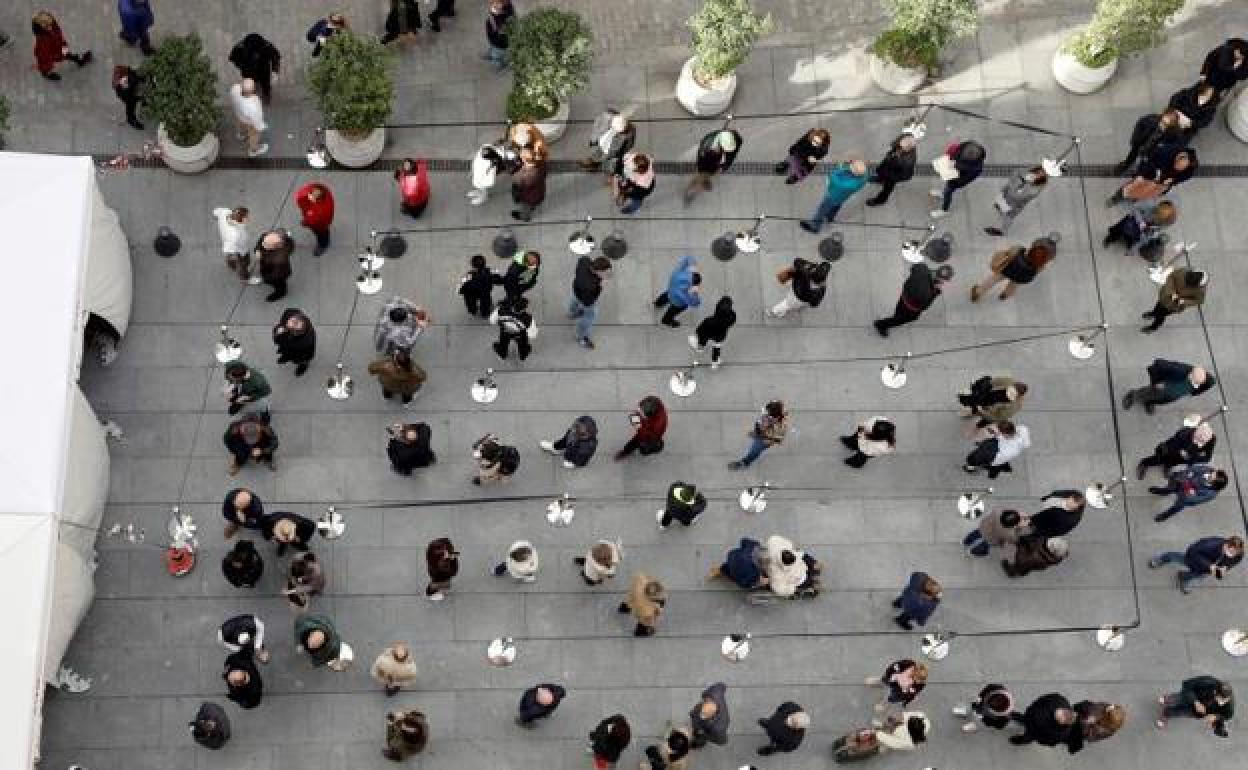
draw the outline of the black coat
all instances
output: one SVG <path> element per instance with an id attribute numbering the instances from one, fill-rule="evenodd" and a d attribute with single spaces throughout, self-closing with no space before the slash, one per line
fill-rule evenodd
<path id="1" fill-rule="evenodd" d="M 262 558 L 256 550 L 252 541 L 244 539 L 236 542 L 231 551 L 227 553 L 222 562 L 222 572 L 227 581 L 235 587 L 254 587 L 262 576 L 264 569 L 264 563 Z"/>
<path id="2" fill-rule="evenodd" d="M 193 740 L 201 746 L 208 749 L 215 750 L 223 747 L 230 737 L 230 722 L 226 711 L 218 704 L 211 702 L 203 702 L 200 707 L 193 721 L 188 724 Z"/>
<path id="3" fill-rule="evenodd" d="M 1065 743 L 1070 753 L 1074 754 L 1083 747 L 1083 738 L 1077 719 L 1069 725 L 1060 725 L 1055 718 L 1055 712 L 1060 709 L 1073 709 L 1069 701 L 1059 693 L 1051 693 L 1042 696 L 1030 704 L 1019 720 L 1024 726 L 1027 734 L 1040 744 L 1046 746 L 1054 746 Z"/>
<path id="4" fill-rule="evenodd" d="M 566 694 L 566 690 L 557 684 L 543 683 L 530 688 L 523 693 L 519 706 L 519 714 L 525 721 L 548 716 L 554 712 Z M 537 702 L 537 691 L 539 687 L 549 690 L 554 696 L 550 705 L 543 706 Z"/>
<path id="5" fill-rule="evenodd" d="M 768 738 L 778 751 L 785 752 L 791 752 L 800 747 L 805 734 L 805 729 L 795 729 L 788 726 L 785 721 L 789 716 L 802 710 L 801 706 L 793 702 L 785 702 L 768 718 L 764 720 L 762 725 Z"/>
<path id="6" fill-rule="evenodd" d="M 312 537 L 316 534 L 317 528 L 316 522 L 293 512 L 276 512 L 266 515 L 262 524 L 262 531 L 266 540 L 273 540 L 275 526 L 281 519 L 290 519 L 295 522 L 296 541 L 290 545 L 304 551 Z"/>
<path id="7" fill-rule="evenodd" d="M 227 683 L 228 699 L 238 704 L 241 708 L 250 709 L 257 707 L 260 703 L 263 695 L 263 683 L 250 651 L 242 651 L 227 656 L 223 673 L 223 678 Z M 248 672 L 249 678 L 248 684 L 236 687 L 228 683 L 228 676 L 230 671 L 241 670 Z"/>
<path id="8" fill-rule="evenodd" d="M 908 307 L 917 312 L 921 312 L 930 307 L 941 293 L 940 289 L 937 285 L 934 273 L 925 263 L 919 263 L 912 266 L 910 273 L 903 285 L 901 293 L 901 299 Z"/>
<path id="9" fill-rule="evenodd" d="M 1191 148 L 1176 144 L 1160 144 L 1153 152 L 1148 155 L 1137 171 L 1137 176 L 1154 181 L 1169 184 L 1172 188 L 1192 178 L 1199 167 L 1199 163 L 1195 150 Z M 1177 171 L 1173 166 L 1176 155 L 1182 151 L 1188 153 L 1191 161 L 1185 170 Z"/>
<path id="10" fill-rule="evenodd" d="M 506 272 L 501 278 L 495 277 L 496 282 L 501 283 L 508 298 L 518 297 L 536 286 L 540 272 L 540 265 L 530 268 L 529 266 L 517 263 L 513 260 Z"/>
<path id="11" fill-rule="evenodd" d="M 717 130 L 705 135 L 699 143 L 696 158 L 696 171 L 703 173 L 715 173 L 728 170 L 733 164 L 742 144 L 742 137 L 737 131 L 730 131 L 736 141 L 736 149 L 728 154 L 720 149 L 716 139 L 721 132 Z"/>
<path id="12" fill-rule="evenodd" d="M 968 157 L 971 153 L 970 148 L 978 143 L 972 142 L 962 142 L 951 156 L 959 176 L 950 182 L 956 187 L 963 187 L 971 183 L 982 173 L 986 157 L 986 153 L 981 150 L 979 158 Z"/>
<path id="13" fill-rule="evenodd" d="M 917 158 L 917 147 L 912 147 L 908 150 L 902 150 L 899 146 L 899 140 L 895 140 L 889 150 L 877 165 L 875 171 L 875 181 L 896 183 L 910 180 L 914 176 Z"/>
<path id="14" fill-rule="evenodd" d="M 431 448 L 431 428 L 425 423 L 416 423 L 417 440 L 413 443 L 396 437 L 390 440 L 387 447 L 387 455 L 395 471 L 408 476 L 413 469 L 428 467 L 436 462 L 436 455 Z"/>
<path id="15" fill-rule="evenodd" d="M 129 68 L 126 86 L 114 85 L 114 91 L 119 100 L 128 105 L 135 104 L 141 101 L 140 88 L 144 82 L 144 78 L 135 70 Z"/>
<path id="16" fill-rule="evenodd" d="M 219 631 L 222 639 L 225 644 L 241 647 L 245 650 L 254 650 L 257 633 L 256 616 L 249 614 L 244 614 L 228 618 L 220 627 Z M 243 633 L 249 637 L 245 643 L 241 640 Z"/>
<path id="17" fill-rule="evenodd" d="M 458 293 L 464 296 L 490 298 L 493 287 L 500 279 L 487 267 L 469 270 L 459 288 Z"/>
<path id="18" fill-rule="evenodd" d="M 1164 441 L 1158 444 L 1155 450 L 1155 456 L 1160 459 L 1166 467 L 1183 464 L 1187 465 L 1210 462 L 1214 453 L 1216 442 L 1216 436 L 1211 438 L 1204 446 L 1197 446 L 1192 439 L 1196 428 L 1186 427 L 1181 429 Z"/>
<path id="19" fill-rule="evenodd" d="M 806 133 L 788 148 L 788 155 L 799 159 L 800 166 L 808 173 L 814 169 L 815 163 L 810 162 L 809 158 L 814 158 L 816 162 L 826 157 L 829 147 L 826 142 L 817 146 L 810 141 L 810 133 Z"/>
<path id="20" fill-rule="evenodd" d="M 827 287 L 826 282 L 817 284 L 812 281 L 812 274 L 817 265 L 801 258 L 796 258 L 793 263 L 792 290 L 797 299 L 813 307 L 818 307 L 824 299 Z"/>
<path id="21" fill-rule="evenodd" d="M 1153 153 L 1158 146 L 1165 144 L 1181 144 L 1184 140 L 1182 131 L 1176 125 L 1167 130 L 1162 130 L 1160 122 L 1161 115 L 1158 113 L 1141 116 L 1136 122 L 1133 128 L 1130 143 L 1137 153 L 1147 156 Z"/>
<path id="22" fill-rule="evenodd" d="M 1082 520 L 1083 508 L 1072 511 L 1062 506 L 1053 506 L 1044 509 L 1031 516 L 1030 521 L 1033 536 L 1045 539 L 1052 537 L 1061 537 L 1074 530 Z"/>
<path id="23" fill-rule="evenodd" d="M 225 520 L 249 529 L 261 529 L 264 510 L 262 502 L 258 496 L 253 492 L 239 488 L 230 491 L 226 496 L 222 505 L 222 513 Z M 235 502 L 239 494 L 244 491 L 248 491 L 251 496 L 251 502 L 242 512 L 244 520 L 240 522 L 237 517 Z"/>
<path id="24" fill-rule="evenodd" d="M 1026 284 L 1032 282 L 1039 272 L 1028 260 L 1026 248 L 1016 246 L 1012 251 L 1011 259 L 1006 264 L 1001 273 L 1004 277 L 1017 284 Z"/>
<path id="25" fill-rule="evenodd" d="M 728 331 L 735 325 L 737 317 L 730 302 L 724 302 L 725 297 L 717 303 L 713 314 L 703 319 L 696 328 L 696 333 L 703 336 L 709 340 L 722 343 L 726 338 Z"/>
<path id="26" fill-rule="evenodd" d="M 300 364 L 309 361 L 315 356 L 316 342 L 316 332 L 309 317 L 297 308 L 286 308 L 273 330 L 272 338 L 276 346 L 278 356 Z M 301 316 L 306 326 L 302 334 L 293 334 L 288 331 L 279 332 L 290 318 L 295 316 Z"/>
<path id="27" fill-rule="evenodd" d="M 280 71 L 281 52 L 270 42 L 259 34 L 250 33 L 234 46 L 229 55 L 229 61 L 236 66 L 243 77 L 266 83 L 270 81 L 271 75 Z"/>
<path id="28" fill-rule="evenodd" d="M 630 727 L 625 717 L 619 713 L 601 721 L 589 735 L 592 750 L 595 755 L 613 763 L 617 762 L 622 753 L 630 743 L 631 737 Z"/>
<path id="29" fill-rule="evenodd" d="M 1209 125 L 1213 121 L 1221 101 L 1220 94 L 1215 90 L 1214 96 L 1203 105 L 1199 104 L 1198 95 L 1201 85 L 1200 83 L 1173 93 L 1166 108 L 1177 110 L 1191 120 L 1192 125 L 1188 133 L 1193 134 Z"/>
<path id="30" fill-rule="evenodd" d="M 260 260 L 259 272 L 263 280 L 267 282 L 287 280 L 293 272 L 291 260 L 295 245 L 293 238 L 288 234 L 283 234 L 283 244 L 275 249 L 263 249 L 263 234 L 255 245 L 256 258 Z"/>
<path id="31" fill-rule="evenodd" d="M 1240 81 L 1248 79 L 1248 41 L 1237 38 L 1231 38 L 1220 46 L 1210 51 L 1203 62 L 1200 74 L 1207 82 L 1220 92 L 1230 89 Z M 1232 67 L 1224 68 L 1220 66 L 1220 60 L 1225 50 L 1238 49 L 1243 53 L 1244 57 L 1239 67 Z"/>
<path id="32" fill-rule="evenodd" d="M 592 305 L 596 303 L 602 291 L 603 278 L 593 269 L 591 259 L 585 255 L 578 259 L 575 268 L 575 273 L 572 290 L 575 297 L 584 305 Z"/>

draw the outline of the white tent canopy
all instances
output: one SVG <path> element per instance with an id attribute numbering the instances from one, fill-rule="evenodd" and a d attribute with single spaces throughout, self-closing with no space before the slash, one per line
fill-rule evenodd
<path id="1" fill-rule="evenodd" d="M 121 333 L 128 324 L 132 286 L 128 248 L 114 213 L 105 205 L 96 188 L 93 164 L 89 158 L 0 153 L 0 230 L 7 235 L 7 258 L 0 261 L 0 328 L 6 329 L 11 359 L 19 365 L 12 375 L 0 378 L 0 414 L 10 439 L 0 443 L 0 478 L 6 493 L 0 503 L 0 612 L 5 621 L 5 633 L 0 635 L 0 693 L 0 753 L 5 767 L 30 768 L 37 751 L 44 677 L 55 670 L 93 595 L 94 531 L 99 525 L 107 492 L 109 459 L 99 422 L 77 386 L 85 319 L 95 311 Z M 78 535 L 61 537 L 72 528 Z"/>

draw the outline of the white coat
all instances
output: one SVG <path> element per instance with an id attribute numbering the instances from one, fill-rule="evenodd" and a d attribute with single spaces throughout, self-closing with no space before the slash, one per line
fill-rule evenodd
<path id="1" fill-rule="evenodd" d="M 251 250 L 251 242 L 246 224 L 237 222 L 229 219 L 233 209 L 221 207 L 213 209 L 213 214 L 217 221 L 219 233 L 222 241 L 222 251 L 226 254 L 248 254 Z"/>
<path id="2" fill-rule="evenodd" d="M 771 535 L 764 545 L 763 569 L 768 578 L 770 589 L 779 596 L 786 597 L 794 595 L 797 589 L 807 578 L 807 570 L 802 551 L 798 550 L 791 540 L 779 535 Z M 781 553 L 784 549 L 793 552 L 797 558 L 793 564 L 785 565 L 781 560 Z"/>

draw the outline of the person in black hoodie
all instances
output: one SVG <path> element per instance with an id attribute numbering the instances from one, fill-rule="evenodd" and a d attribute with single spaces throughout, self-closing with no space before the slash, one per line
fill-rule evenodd
<path id="1" fill-rule="evenodd" d="M 700 354 L 704 352 L 708 342 L 711 346 L 711 366 L 713 370 L 719 368 L 722 348 L 728 332 L 735 324 L 737 319 L 731 297 L 725 295 L 716 304 L 713 314 L 703 319 L 696 328 L 694 334 L 688 336 L 688 343 L 695 353 Z"/>
<path id="2" fill-rule="evenodd" d="M 830 133 L 820 127 L 807 132 L 789 147 L 786 160 L 776 164 L 774 170 L 776 174 L 787 174 L 786 184 L 793 184 L 802 180 L 812 172 L 819 161 L 826 157 L 830 142 Z"/>
<path id="3" fill-rule="evenodd" d="M 891 328 L 909 323 L 919 318 L 926 309 L 930 307 L 941 294 L 942 286 L 953 277 L 953 269 L 948 265 L 942 265 L 933 271 L 924 263 L 917 263 L 912 266 L 910 273 L 903 285 L 900 296 L 891 317 L 874 321 L 874 327 L 881 336 L 887 337 Z"/>
<path id="4" fill-rule="evenodd" d="M 589 734 L 589 749 L 594 758 L 594 765 L 597 770 L 604 770 L 617 762 L 631 740 L 631 730 L 626 718 L 621 714 L 616 714 L 602 720 Z"/>
<path id="5" fill-rule="evenodd" d="M 539 447 L 552 454 L 562 454 L 564 467 L 569 469 L 583 467 L 587 465 L 595 454 L 597 446 L 597 430 L 596 423 L 592 417 L 584 415 L 577 418 L 561 438 L 556 441 L 539 440 Z"/>
<path id="6" fill-rule="evenodd" d="M 1160 146 L 1167 145 L 1181 146 L 1184 142 L 1184 134 L 1181 126 L 1178 112 L 1173 109 L 1167 109 L 1161 113 L 1144 115 L 1137 120 L 1133 128 L 1130 140 L 1130 148 L 1126 157 L 1115 166 L 1114 172 L 1121 175 L 1131 169 L 1139 158 L 1151 156 Z"/>
<path id="7" fill-rule="evenodd" d="M 504 275 L 500 277 L 496 276 L 495 281 L 503 286 L 506 298 L 513 300 L 519 297 L 536 286 L 540 272 L 541 256 L 539 252 L 530 250 L 516 253 Z"/>
<path id="8" fill-rule="evenodd" d="M 594 349 L 595 346 L 590 335 L 598 310 L 597 304 L 602 292 L 604 283 L 612 268 L 612 262 L 604 255 L 593 259 L 586 256 L 581 256 L 576 264 L 571 296 L 568 303 L 567 314 L 568 319 L 576 319 L 575 332 L 578 344 L 587 349 Z"/>
<path id="9" fill-rule="evenodd" d="M 1171 96 L 1167 105 L 1167 110 L 1175 110 L 1179 116 L 1180 126 L 1186 139 L 1194 137 L 1198 132 L 1211 124 L 1221 103 L 1221 95 L 1211 84 L 1199 82 L 1189 87 L 1179 90 Z"/>
<path id="10" fill-rule="evenodd" d="M 240 72 L 240 79 L 252 79 L 255 83 L 262 100 L 266 105 L 271 99 L 272 78 L 280 73 L 281 58 L 280 51 L 268 40 L 256 33 L 250 33 L 234 46 L 229 55 L 229 60 Z"/>
<path id="11" fill-rule="evenodd" d="M 888 200 L 896 184 L 910 180 L 914 174 L 917 156 L 917 141 L 911 133 L 903 133 L 894 140 L 886 154 L 877 165 L 869 181 L 880 185 L 879 191 L 864 204 L 871 207 L 882 205 Z"/>
<path id="12" fill-rule="evenodd" d="M 782 318 L 791 310 L 818 307 L 824 299 L 827 288 L 826 282 L 830 269 L 830 263 L 825 261 L 816 263 L 800 258 L 795 258 L 792 264 L 778 273 L 777 278 L 780 282 L 789 284 L 789 293 L 775 305 L 766 311 L 766 315 L 771 318 Z"/>
<path id="13" fill-rule="evenodd" d="M 422 422 L 413 424 L 396 424 L 387 429 L 390 436 L 386 451 L 393 471 L 401 475 L 410 476 L 415 468 L 424 468 L 436 463 L 436 455 L 431 448 L 431 427 L 427 424 Z"/>
<path id="14" fill-rule="evenodd" d="M 945 154 L 957 175 L 945 180 L 944 187 L 931 190 L 929 194 L 941 200 L 941 206 L 930 213 L 932 218 L 939 219 L 948 215 L 954 193 L 958 190 L 972 183 L 982 173 L 986 156 L 986 149 L 976 141 L 967 141 L 948 145 Z"/>
<path id="15" fill-rule="evenodd" d="M 740 149 L 743 140 L 738 132 L 727 128 L 706 133 L 698 145 L 695 163 L 695 172 L 684 193 L 684 204 L 689 205 L 695 195 L 702 191 L 709 191 L 712 187 L 712 177 L 731 168 Z"/>
<path id="16" fill-rule="evenodd" d="M 531 353 L 531 340 L 536 337 L 536 328 L 532 315 L 528 312 L 529 302 L 524 296 L 518 296 L 514 299 L 506 298 L 500 303 L 489 318 L 499 328 L 499 339 L 491 346 L 499 357 L 505 360 L 509 354 L 511 342 L 515 341 L 519 360 L 524 361 Z"/>
<path id="17" fill-rule="evenodd" d="M 250 651 L 241 651 L 227 656 L 224 667 L 223 678 L 227 685 L 227 698 L 245 709 L 252 709 L 259 705 L 263 696 L 263 683 Z"/>
<path id="18" fill-rule="evenodd" d="M 230 722 L 227 714 L 221 706 L 212 702 L 203 702 L 192 721 L 187 724 L 193 740 L 202 747 L 212 750 L 221 749 L 228 741 L 230 737 Z"/>
<path id="19" fill-rule="evenodd" d="M 769 741 L 767 745 L 756 750 L 759 755 L 765 756 L 778 752 L 791 752 L 800 747 L 810 722 L 809 715 L 795 702 L 786 702 L 781 704 L 769 718 L 758 720 L 759 726 L 763 728 Z"/>
<path id="20" fill-rule="evenodd" d="M 277 364 L 292 363 L 296 364 L 295 377 L 302 376 L 307 370 L 316 350 L 316 332 L 310 318 L 298 308 L 287 308 L 282 314 L 272 331 L 272 338 L 277 350 Z"/>
<path id="21" fill-rule="evenodd" d="M 1142 480 L 1146 475 L 1150 467 L 1159 466 L 1163 469 L 1163 474 L 1168 477 L 1173 466 L 1209 463 L 1213 456 L 1216 443 L 1216 437 L 1210 424 L 1203 421 L 1199 426 L 1181 428 L 1170 437 L 1156 446 L 1152 455 L 1142 458 L 1136 465 L 1137 478 Z"/>
<path id="22" fill-rule="evenodd" d="M 256 550 L 252 541 L 248 539 L 239 539 L 222 560 L 222 571 L 225 578 L 232 586 L 239 587 L 254 588 L 263 574 L 264 568 L 264 563 L 262 558 Z"/>
<path id="23" fill-rule="evenodd" d="M 1024 733 L 1010 737 L 1010 742 L 1015 745 L 1024 745 L 1034 742 L 1051 747 L 1065 743 L 1070 754 L 1075 754 L 1083 748 L 1083 733 L 1076 715 L 1069 701 L 1059 693 L 1049 693 L 1032 702 L 1023 713 L 1012 712 L 1011 718 L 1024 726 Z"/>
<path id="24" fill-rule="evenodd" d="M 470 257 L 470 268 L 461 279 L 458 292 L 462 297 L 469 314 L 488 319 L 493 308 L 492 291 L 494 285 L 501 280 L 490 270 L 483 255 L 477 254 Z"/>
<path id="25" fill-rule="evenodd" d="M 1221 45 L 1209 52 L 1204 60 L 1200 73 L 1200 80 L 1210 84 L 1222 94 L 1232 88 L 1239 82 L 1248 78 L 1248 41 L 1238 38 L 1230 38 Z"/>
<path id="26" fill-rule="evenodd" d="M 133 128 L 140 131 L 144 130 L 144 126 L 138 119 L 136 111 L 142 100 L 140 89 L 145 79 L 137 71 L 130 67 L 123 65 L 116 65 L 113 70 L 112 84 L 117 98 L 125 105 L 126 122 Z"/>

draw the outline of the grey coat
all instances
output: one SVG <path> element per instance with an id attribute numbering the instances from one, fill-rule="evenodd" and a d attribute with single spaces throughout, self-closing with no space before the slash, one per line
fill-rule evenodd
<path id="1" fill-rule="evenodd" d="M 719 681 L 705 689 L 702 694 L 703 699 L 709 699 L 717 705 L 719 711 L 710 719 L 703 719 L 700 714 L 702 701 L 695 705 L 690 713 L 691 722 L 695 743 L 705 740 L 718 745 L 726 745 L 728 738 L 728 731 L 730 719 L 725 696 L 726 685 Z"/>
<path id="2" fill-rule="evenodd" d="M 609 151 L 603 154 L 598 140 L 609 130 L 613 118 L 619 114 L 616 110 L 608 109 L 595 118 L 591 134 L 590 146 L 595 155 L 602 154 L 604 160 L 617 160 L 632 149 L 635 141 L 636 129 L 631 122 L 626 131 L 615 134 L 609 146 Z"/>
<path id="3" fill-rule="evenodd" d="M 1027 171 L 1023 170 L 1015 173 L 1001 189 L 1001 196 L 1011 211 L 1018 212 L 1043 192 L 1044 186 L 1035 184 L 1026 178 Z"/>
<path id="4" fill-rule="evenodd" d="M 1001 547 L 1007 544 L 1016 544 L 1021 534 L 1019 527 L 1007 528 L 1001 522 L 1001 515 L 1004 511 L 992 511 L 981 519 L 978 529 L 984 540 L 994 547 Z"/>

